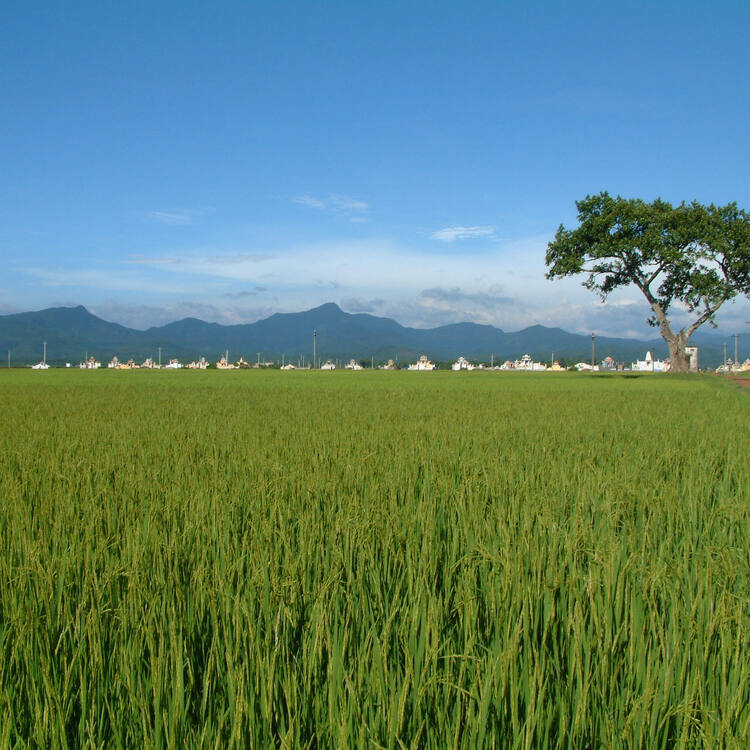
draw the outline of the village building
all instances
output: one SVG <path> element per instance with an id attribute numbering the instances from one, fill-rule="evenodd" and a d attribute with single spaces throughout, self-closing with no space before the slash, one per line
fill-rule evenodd
<path id="1" fill-rule="evenodd" d="M 654 359 L 650 351 L 647 352 L 644 360 L 637 360 L 636 362 L 631 364 L 631 370 L 641 372 L 667 372 L 669 369 L 669 365 L 668 361 Z"/>
<path id="2" fill-rule="evenodd" d="M 469 362 L 462 356 L 460 356 L 457 361 L 453 363 L 451 367 L 453 371 L 468 370 L 468 371 L 473 370 L 475 366 Z"/>
<path id="3" fill-rule="evenodd" d="M 503 363 L 500 367 L 501 370 L 532 371 L 540 372 L 547 370 L 547 365 L 539 362 L 534 362 L 532 358 L 529 354 L 524 354 L 520 360 L 516 360 L 512 362 L 508 360 Z"/>
<path id="4" fill-rule="evenodd" d="M 429 360 L 426 355 L 421 355 L 418 362 L 409 365 L 407 370 L 414 371 L 430 371 L 436 369 L 436 365 Z"/>
<path id="5" fill-rule="evenodd" d="M 689 369 L 690 372 L 698 372 L 699 368 L 698 351 L 698 346 L 685 346 L 685 353 L 688 357 Z"/>

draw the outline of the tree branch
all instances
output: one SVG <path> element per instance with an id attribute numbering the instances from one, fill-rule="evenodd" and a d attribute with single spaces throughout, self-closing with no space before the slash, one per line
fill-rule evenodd
<path id="1" fill-rule="evenodd" d="M 695 330 L 712 317 L 721 306 L 725 300 L 721 299 L 713 308 L 706 302 L 706 308 L 703 314 L 693 323 L 687 328 L 682 330 L 681 334 L 685 336 L 686 342 L 695 331 Z"/>
<path id="2" fill-rule="evenodd" d="M 646 283 L 644 279 L 634 278 L 634 282 L 644 295 L 649 303 L 659 323 L 659 325 L 665 338 L 674 336 L 668 320 L 664 311 L 660 304 L 651 291 L 649 286 L 650 282 Z"/>

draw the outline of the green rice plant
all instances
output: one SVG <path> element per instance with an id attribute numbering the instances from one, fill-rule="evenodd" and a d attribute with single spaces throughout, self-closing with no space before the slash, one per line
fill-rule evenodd
<path id="1" fill-rule="evenodd" d="M 207 748 L 741 748 L 750 745 L 750 396 L 718 378 L 646 376 L 638 378 L 516 373 L 37 372 L 0 372 L 0 493 L 0 746 L 46 748 L 110 747 Z"/>

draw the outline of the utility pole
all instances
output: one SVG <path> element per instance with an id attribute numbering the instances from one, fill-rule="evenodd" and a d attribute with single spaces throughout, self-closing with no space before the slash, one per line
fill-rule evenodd
<path id="1" fill-rule="evenodd" d="M 734 362 L 736 368 L 739 364 L 738 345 L 738 334 L 736 333 L 734 334 L 735 342 L 735 355 Z"/>
<path id="2" fill-rule="evenodd" d="M 592 332 L 591 336 L 592 342 L 592 356 L 591 363 L 592 369 L 594 368 L 596 359 L 595 340 L 595 333 Z"/>
<path id="3" fill-rule="evenodd" d="M 371 369 L 374 369 L 374 356 L 371 356 Z"/>
<path id="4" fill-rule="evenodd" d="M 161 354 L 162 348 L 160 345 L 158 348 L 158 365 L 160 369 L 161 367 Z"/>
<path id="5" fill-rule="evenodd" d="M 491 355 L 491 368 L 494 368 L 494 351 Z"/>
<path id="6" fill-rule="evenodd" d="M 282 368 L 284 367 L 285 361 L 285 354 L 282 354 Z"/>
<path id="7" fill-rule="evenodd" d="M 313 355 L 312 368 L 315 369 L 316 367 L 316 345 L 317 333 L 315 329 L 314 328 L 313 335 Z"/>
<path id="8" fill-rule="evenodd" d="M 260 352 L 257 352 L 257 367 L 260 368 Z"/>
<path id="9" fill-rule="evenodd" d="M 726 370 L 727 360 L 727 344 L 728 343 L 724 342 L 724 358 L 723 362 L 725 370 Z"/>
<path id="10" fill-rule="evenodd" d="M 11 351 L 9 348 L 8 353 L 8 367 L 10 370 L 11 366 Z"/>

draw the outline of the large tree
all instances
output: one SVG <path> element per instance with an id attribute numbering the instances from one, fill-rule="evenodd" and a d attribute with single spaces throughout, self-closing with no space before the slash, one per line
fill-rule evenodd
<path id="1" fill-rule="evenodd" d="M 708 320 L 711 324 L 721 305 L 740 294 L 750 295 L 750 216 L 733 202 L 725 206 L 703 205 L 696 202 L 674 206 L 659 199 L 651 203 L 636 199 L 613 198 L 606 191 L 576 202 L 579 226 L 571 231 L 560 226 L 546 253 L 547 278 L 553 279 L 585 273 L 587 277 L 583 284 L 605 300 L 610 293 L 621 287 L 634 285 L 643 293 L 652 311 L 648 322 L 659 329 L 669 348 L 672 372 L 685 372 L 689 367 L 684 349 L 695 330 Z M 676 332 L 670 323 L 669 313 L 676 305 L 691 314 L 691 322 Z"/>

